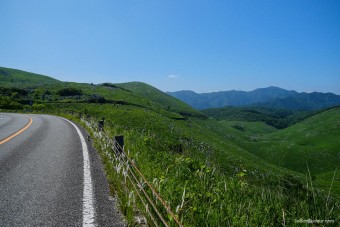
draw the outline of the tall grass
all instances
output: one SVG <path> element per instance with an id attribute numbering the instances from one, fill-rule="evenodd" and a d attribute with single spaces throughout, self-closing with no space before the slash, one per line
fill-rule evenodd
<path id="1" fill-rule="evenodd" d="M 186 226 L 292 226 L 299 225 L 298 220 L 333 220 L 334 224 L 339 223 L 340 207 L 339 201 L 313 187 L 311 176 L 306 176 L 305 183 L 292 175 L 287 175 L 270 180 L 274 183 L 270 186 L 254 184 L 251 179 L 252 175 L 247 169 L 241 168 L 234 174 L 222 173 L 217 166 L 206 159 L 201 159 L 197 156 L 190 156 L 183 154 L 175 154 L 160 150 L 154 150 L 150 145 L 152 136 L 147 133 L 128 129 L 125 133 L 129 154 L 160 193 L 167 201 L 170 206 Z M 96 139 L 96 143 L 104 161 L 109 181 L 113 191 L 120 199 L 120 206 L 130 223 L 134 223 L 135 210 L 143 211 L 143 207 L 134 194 L 132 186 L 125 180 L 123 167 L 111 159 L 107 144 L 100 136 L 93 134 Z M 106 130 L 112 135 L 121 133 L 119 126 L 106 126 Z"/>

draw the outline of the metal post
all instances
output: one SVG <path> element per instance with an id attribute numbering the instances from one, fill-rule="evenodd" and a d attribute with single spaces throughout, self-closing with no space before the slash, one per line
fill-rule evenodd
<path id="1" fill-rule="evenodd" d="M 122 153 L 124 148 L 124 136 L 122 135 L 117 135 L 119 136 L 115 136 L 114 139 L 115 148 L 117 152 Z"/>
<path id="2" fill-rule="evenodd" d="M 104 120 L 105 119 L 101 120 L 98 122 L 98 129 L 99 131 L 103 131 L 104 125 Z"/>

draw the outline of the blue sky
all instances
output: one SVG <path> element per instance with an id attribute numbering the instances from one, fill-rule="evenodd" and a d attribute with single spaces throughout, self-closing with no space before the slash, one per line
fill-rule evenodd
<path id="1" fill-rule="evenodd" d="M 308 92 L 315 91 L 340 93 L 340 1 L 336 0 L 257 0 L 213 1 L 193 0 L 81 0 L 77 1 L 67 0 L 0 0 L 0 66 L 15 68 L 51 76 L 64 81 L 87 82 L 91 83 L 140 81 L 148 83 L 164 91 L 191 90 L 198 92 L 205 92 L 225 90 L 251 90 L 261 87 L 274 86 Z"/>

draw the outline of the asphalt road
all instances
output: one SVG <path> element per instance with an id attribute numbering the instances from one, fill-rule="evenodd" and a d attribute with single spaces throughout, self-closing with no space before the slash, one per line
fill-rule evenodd
<path id="1" fill-rule="evenodd" d="M 92 147 L 91 142 L 83 139 L 83 144 L 81 138 L 88 138 L 85 130 L 59 117 L 46 115 L 28 115 L 0 113 L 0 226 L 124 226 L 121 216 L 116 209 L 115 199 L 110 198 L 108 186 L 98 154 Z"/>

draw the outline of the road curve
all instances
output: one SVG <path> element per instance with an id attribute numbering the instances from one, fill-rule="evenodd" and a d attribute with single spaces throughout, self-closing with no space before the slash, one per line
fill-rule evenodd
<path id="1" fill-rule="evenodd" d="M 115 201 L 109 197 L 108 185 L 97 153 L 89 142 L 81 139 L 88 137 L 85 131 L 81 127 L 56 116 L 42 115 L 29 115 L 0 113 L 0 226 L 83 226 L 89 224 L 96 226 L 124 226 L 120 215 L 115 208 Z M 88 163 L 89 172 L 86 172 L 86 159 Z M 84 146 L 89 150 L 84 152 Z M 86 180 L 86 175 L 91 178 Z M 84 157 L 87 151 L 88 157 Z M 89 195 L 89 187 L 92 191 Z"/>

